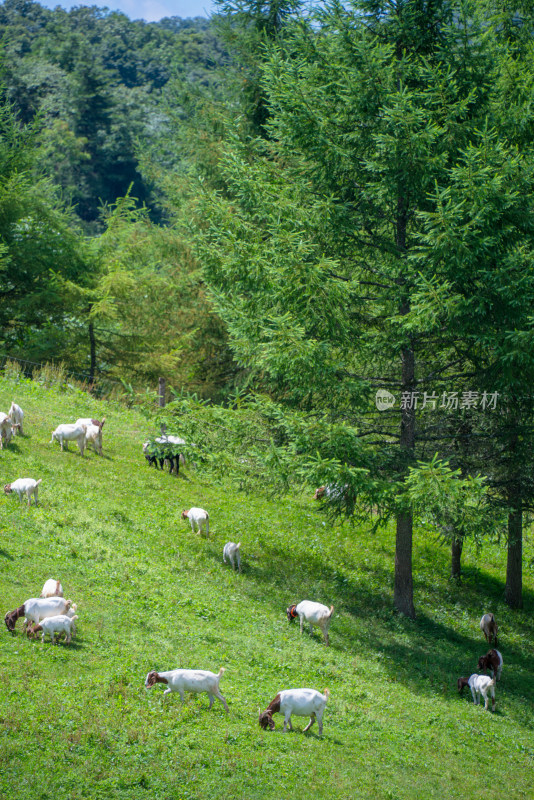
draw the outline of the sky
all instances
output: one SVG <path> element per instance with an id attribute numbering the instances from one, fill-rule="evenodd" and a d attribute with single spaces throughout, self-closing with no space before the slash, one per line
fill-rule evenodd
<path id="1" fill-rule="evenodd" d="M 157 21 L 164 17 L 177 16 L 183 18 L 199 16 L 208 17 L 214 11 L 214 3 L 210 0 L 110 0 L 104 3 L 97 0 L 89 0 L 85 2 L 81 0 L 39 0 L 40 4 L 51 9 L 60 6 L 67 10 L 75 6 L 87 5 L 121 11 L 132 20 L 143 19 L 148 22 Z"/>

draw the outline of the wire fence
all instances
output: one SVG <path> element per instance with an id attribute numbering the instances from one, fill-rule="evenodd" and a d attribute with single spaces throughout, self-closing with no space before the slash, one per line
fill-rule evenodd
<path id="1" fill-rule="evenodd" d="M 3 370 L 8 363 L 16 363 L 20 365 L 22 370 L 26 376 L 30 377 L 36 369 L 43 370 L 52 366 L 63 371 L 66 376 L 78 381 L 89 385 L 94 384 L 102 380 L 108 385 L 122 386 L 122 382 L 111 379 L 95 377 L 91 378 L 89 372 L 79 373 L 66 369 L 63 363 L 43 362 L 37 362 L 21 358 L 5 353 L 0 353 L 0 369 Z"/>

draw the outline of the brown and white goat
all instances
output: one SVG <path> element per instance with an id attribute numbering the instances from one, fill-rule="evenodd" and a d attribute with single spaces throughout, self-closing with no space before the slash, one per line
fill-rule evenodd
<path id="1" fill-rule="evenodd" d="M 479 658 L 478 665 L 478 669 L 483 672 L 492 671 L 492 675 L 496 675 L 496 680 L 500 680 L 503 666 L 503 659 L 501 653 L 495 649 L 491 649 L 484 655 Z"/>
<path id="2" fill-rule="evenodd" d="M 488 710 L 489 706 L 489 699 L 491 696 L 492 702 L 492 711 L 495 711 L 495 690 L 496 676 L 490 679 L 487 675 L 479 675 L 475 673 L 468 678 L 462 677 L 458 679 L 458 690 L 461 695 L 464 687 L 468 685 L 471 691 L 474 703 L 478 706 L 481 696 L 484 700 L 485 704 L 485 709 Z"/>
<path id="3" fill-rule="evenodd" d="M 229 709 L 226 700 L 220 692 L 219 683 L 225 669 L 221 667 L 218 674 L 205 670 L 177 669 L 158 673 L 155 669 L 147 674 L 145 682 L 145 688 L 150 689 L 159 683 L 166 686 L 164 695 L 177 691 L 182 701 L 184 701 L 184 692 L 200 693 L 207 692 L 209 699 L 209 709 L 211 709 L 215 697 L 219 699 L 228 713 Z"/>
<path id="4" fill-rule="evenodd" d="M 304 729 L 304 733 L 310 729 L 317 718 L 319 733 L 321 736 L 323 727 L 322 719 L 324 710 L 330 693 L 328 689 L 324 689 L 324 694 L 312 689 L 303 688 L 280 691 L 275 697 L 264 712 L 259 711 L 259 726 L 265 729 L 275 730 L 275 724 L 273 718 L 273 713 L 280 713 L 284 715 L 284 722 L 283 733 L 288 728 L 292 731 L 291 715 L 300 716 L 310 716 L 310 721 Z"/>
<path id="5" fill-rule="evenodd" d="M 329 644 L 328 630 L 334 609 L 333 605 L 329 608 L 322 604 L 313 601 L 305 600 L 298 604 L 289 606 L 286 610 L 287 617 L 290 624 L 298 615 L 300 620 L 300 631 L 302 635 L 304 622 L 308 622 L 310 626 L 310 633 L 313 633 L 313 625 L 315 624 L 319 626 L 323 634 L 327 647 Z"/>
<path id="6" fill-rule="evenodd" d="M 19 618 L 24 617 L 25 621 L 23 628 L 25 630 L 28 622 L 33 622 L 38 623 L 44 618 L 68 614 L 70 608 L 72 604 L 70 600 L 66 600 L 62 597 L 55 596 L 46 598 L 29 598 L 23 605 L 18 608 L 6 613 L 4 618 L 6 626 L 10 632 L 14 632 L 16 623 Z"/>
<path id="7" fill-rule="evenodd" d="M 21 503 L 24 496 L 26 496 L 28 503 L 28 508 L 31 504 L 31 499 L 33 495 L 35 505 L 38 505 L 38 489 L 43 479 L 36 480 L 31 478 L 21 478 L 3 486 L 5 494 L 16 493 Z"/>
<path id="8" fill-rule="evenodd" d="M 56 596 L 63 597 L 63 588 L 60 581 L 53 579 L 48 579 L 43 586 L 40 596 L 40 598 L 46 598 Z"/>
<path id="9" fill-rule="evenodd" d="M 29 626 L 27 630 L 27 634 L 28 638 L 32 638 L 40 632 L 42 633 L 41 642 L 44 644 L 46 634 L 50 635 L 52 644 L 56 644 L 55 635 L 57 632 L 59 634 L 66 633 L 66 644 L 70 644 L 72 636 L 76 634 L 75 622 L 77 615 L 70 616 L 66 615 L 58 615 L 40 620 L 40 622 Z"/>
<path id="10" fill-rule="evenodd" d="M 187 510 L 183 510 L 181 515 L 182 519 L 189 519 L 193 533 L 197 533 L 200 535 L 205 531 L 207 537 L 209 537 L 209 516 L 208 512 L 201 508 L 197 507 L 193 507 Z"/>
<path id="11" fill-rule="evenodd" d="M 497 637 L 498 631 L 498 627 L 493 613 L 485 613 L 480 620 L 480 628 L 484 635 L 487 642 L 491 645 L 492 639 L 496 647 L 498 644 Z"/>

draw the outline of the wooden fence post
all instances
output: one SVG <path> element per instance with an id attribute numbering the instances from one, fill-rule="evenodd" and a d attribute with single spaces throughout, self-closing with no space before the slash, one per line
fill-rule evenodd
<path id="1" fill-rule="evenodd" d="M 163 408 L 165 405 L 165 378 L 161 377 L 159 378 L 158 393 L 158 397 L 159 407 Z"/>

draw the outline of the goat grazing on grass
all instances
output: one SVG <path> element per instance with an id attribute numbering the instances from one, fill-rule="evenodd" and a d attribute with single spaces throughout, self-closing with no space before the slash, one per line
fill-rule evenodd
<path id="1" fill-rule="evenodd" d="M 35 505 L 38 505 L 38 488 L 42 481 L 42 479 L 37 480 L 37 481 L 31 478 L 20 478 L 4 486 L 4 491 L 7 495 L 14 491 L 18 496 L 21 503 L 24 495 L 27 497 L 28 507 L 31 505 L 31 499 L 33 495 Z"/>
<path id="2" fill-rule="evenodd" d="M 18 404 L 12 401 L 9 413 L 9 417 L 10 417 L 12 421 L 12 425 L 14 432 L 23 435 L 23 423 L 24 413 Z"/>
<path id="3" fill-rule="evenodd" d="M 189 519 L 193 533 L 197 533 L 201 535 L 205 529 L 206 537 L 209 537 L 209 516 L 208 512 L 201 508 L 197 507 L 193 507 L 188 510 L 183 510 L 181 515 L 182 519 Z"/>
<path id="4" fill-rule="evenodd" d="M 11 440 L 13 433 L 13 424 L 12 420 L 9 415 L 5 414 L 4 412 L 0 412 L 0 449 L 3 449 L 4 445 L 7 446 Z"/>
<path id="5" fill-rule="evenodd" d="M 58 615 L 53 617 L 43 618 L 40 622 L 29 626 L 27 633 L 28 638 L 33 638 L 37 633 L 42 631 L 42 644 L 44 644 L 46 634 L 50 634 L 52 644 L 56 644 L 55 637 L 56 633 L 66 633 L 66 645 L 71 642 L 72 635 L 75 635 L 75 626 L 74 622 L 77 618 L 77 615 L 72 616 L 64 615 Z"/>
<path id="6" fill-rule="evenodd" d="M 493 613 L 485 613 L 480 621 L 480 629 L 484 634 L 486 641 L 491 645 L 493 637 L 494 646 L 498 645 L 497 637 L 498 631 L 498 627 Z"/>
<path id="7" fill-rule="evenodd" d="M 206 692 L 209 698 L 209 709 L 211 709 L 215 697 L 219 698 L 227 713 L 229 709 L 225 699 L 219 689 L 219 681 L 226 669 L 221 668 L 218 674 L 204 670 L 177 669 L 165 672 L 152 671 L 147 674 L 144 687 L 148 689 L 159 683 L 163 684 L 167 687 L 164 691 L 164 695 L 174 692 L 178 692 L 183 703 L 185 692 L 201 693 Z"/>
<path id="8" fill-rule="evenodd" d="M 241 572 L 241 568 L 240 549 L 241 543 L 227 542 L 223 549 L 223 562 L 225 563 L 229 562 L 235 571 L 235 562 L 237 562 L 238 571 Z"/>
<path id="9" fill-rule="evenodd" d="M 492 675 L 496 675 L 496 680 L 500 680 L 503 666 L 503 659 L 501 653 L 495 649 L 491 649 L 484 655 L 479 658 L 478 665 L 478 669 L 485 672 L 491 669 Z"/>
<path id="10" fill-rule="evenodd" d="M 61 615 L 67 615 L 72 604 L 70 600 L 66 600 L 62 597 L 54 596 L 46 598 L 31 598 L 24 602 L 22 606 L 5 614 L 5 622 L 6 626 L 10 632 L 14 632 L 17 619 L 21 617 L 25 618 L 23 626 L 25 632 L 28 622 L 32 622 L 39 623 L 41 619 Z"/>
<path id="11" fill-rule="evenodd" d="M 147 461 L 149 466 L 153 465 L 157 468 L 159 463 L 160 470 L 163 470 L 165 462 L 168 462 L 170 474 L 174 471 L 178 477 L 180 465 L 185 465 L 186 461 L 184 455 L 176 452 L 176 447 L 185 444 L 185 441 L 179 437 L 173 435 L 159 436 L 153 441 L 148 441 L 143 444 L 143 452 Z"/>
<path id="12" fill-rule="evenodd" d="M 63 589 L 60 581 L 56 581 L 55 579 L 48 579 L 45 583 L 41 592 L 40 598 L 46 598 L 56 596 L 63 597 Z"/>
<path id="13" fill-rule="evenodd" d="M 300 631 L 302 635 L 304 622 L 308 622 L 310 626 L 310 633 L 313 633 L 313 625 L 315 624 L 319 626 L 323 634 L 327 647 L 329 644 L 328 630 L 334 609 L 333 605 L 329 608 L 321 603 L 305 600 L 296 605 L 292 605 L 288 607 L 286 611 L 290 624 L 298 615 L 300 619 Z"/>
<path id="14" fill-rule="evenodd" d="M 458 690 L 462 695 L 464 686 L 469 686 L 472 694 L 473 700 L 477 706 L 480 702 L 480 697 L 483 697 L 485 702 L 485 709 L 488 710 L 489 700 L 490 695 L 492 699 L 492 711 L 495 711 L 495 690 L 496 678 L 495 674 L 492 679 L 485 675 L 472 674 L 469 678 L 462 677 L 458 679 Z"/>
<path id="15" fill-rule="evenodd" d="M 284 715 L 284 723 L 283 732 L 285 733 L 287 728 L 292 731 L 291 715 L 300 716 L 310 716 L 310 721 L 303 731 L 308 731 L 317 718 L 319 735 L 322 735 L 323 726 L 322 717 L 330 693 L 328 689 L 324 689 L 324 694 L 312 689 L 302 688 L 281 691 L 275 697 L 264 712 L 259 712 L 259 724 L 264 729 L 274 730 L 275 724 L 272 718 L 273 714 L 278 712 Z"/>
<path id="16" fill-rule="evenodd" d="M 50 443 L 51 444 L 55 441 L 59 441 L 62 452 L 64 448 L 68 451 L 68 441 L 74 441 L 77 443 L 81 456 L 83 457 L 85 448 L 85 444 L 87 425 L 83 424 L 78 425 L 74 424 L 61 424 L 53 431 Z"/>

